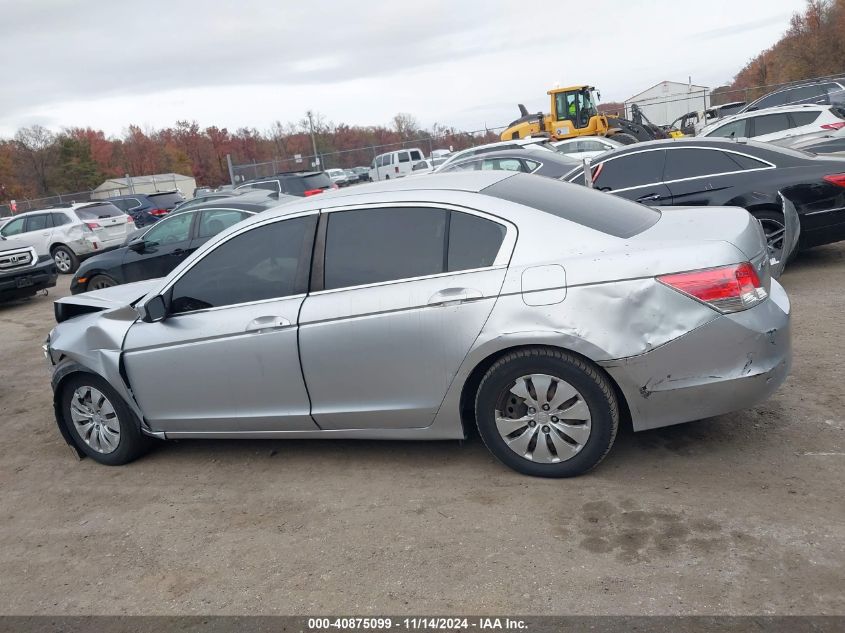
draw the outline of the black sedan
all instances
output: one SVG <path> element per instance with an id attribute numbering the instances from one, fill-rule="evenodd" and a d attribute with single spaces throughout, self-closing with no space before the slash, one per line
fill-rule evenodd
<path id="1" fill-rule="evenodd" d="M 522 148 L 497 151 L 468 157 L 450 164 L 438 173 L 473 170 L 504 170 L 531 173 L 547 177 L 559 179 L 582 163 L 577 159 L 561 154 L 553 150 L 541 148 L 534 146 L 526 146 Z"/>
<path id="2" fill-rule="evenodd" d="M 739 206 L 745 208 L 761 222 L 775 258 L 782 251 L 785 223 L 779 191 L 795 205 L 801 225 L 799 249 L 845 240 L 845 159 L 813 155 L 765 143 L 697 138 L 644 142 L 611 151 L 596 158 L 592 164 L 593 187 L 648 205 L 701 206 Z M 584 184 L 583 167 L 565 176 L 564 180 Z"/>
<path id="3" fill-rule="evenodd" d="M 165 276 L 195 250 L 213 236 L 236 223 L 266 209 L 267 205 L 235 202 L 219 203 L 212 201 L 205 206 L 166 217 L 155 224 L 145 232 L 135 237 L 128 245 L 85 260 L 76 272 L 70 286 L 71 292 L 75 294 L 117 285 Z"/>

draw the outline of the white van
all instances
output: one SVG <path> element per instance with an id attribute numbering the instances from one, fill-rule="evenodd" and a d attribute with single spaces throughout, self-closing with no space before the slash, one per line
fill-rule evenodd
<path id="1" fill-rule="evenodd" d="M 369 173 L 371 181 L 387 180 L 393 178 L 400 178 L 410 173 L 414 165 L 424 159 L 422 151 L 416 147 L 412 149 L 404 149 L 386 153 L 376 156 L 371 165 Z"/>

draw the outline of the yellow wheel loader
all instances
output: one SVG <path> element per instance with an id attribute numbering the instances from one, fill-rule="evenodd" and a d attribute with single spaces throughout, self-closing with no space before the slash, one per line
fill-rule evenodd
<path id="1" fill-rule="evenodd" d="M 553 139 L 558 140 L 580 136 L 606 136 L 625 144 L 670 137 L 663 129 L 650 123 L 636 104 L 632 105 L 632 120 L 597 112 L 597 105 L 600 94 L 593 86 L 581 85 L 553 89 L 547 93 L 550 97 L 550 114 L 529 114 L 524 105 L 519 104 L 521 117 L 511 123 L 501 135 L 501 140 L 510 140 L 530 136 L 547 135 Z"/>

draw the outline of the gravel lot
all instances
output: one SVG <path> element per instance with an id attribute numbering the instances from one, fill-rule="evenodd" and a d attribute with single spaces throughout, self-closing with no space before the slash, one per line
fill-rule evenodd
<path id="1" fill-rule="evenodd" d="M 46 297 L 0 306 L 0 607 L 2 614 L 313 614 L 453 614 L 845 614 L 845 411 L 843 321 L 845 310 L 845 244 L 804 252 L 783 277 L 793 305 L 794 363 L 791 378 L 769 402 L 741 413 L 639 434 L 622 431 L 609 458 L 591 475 L 573 480 L 552 481 L 527 478 L 498 465 L 475 436 L 464 444 L 330 441 L 185 441 L 167 444 L 131 466 L 112 468 L 74 459 L 53 422 L 48 371 L 39 346 L 53 323 L 51 299 L 68 292 L 68 276 Z"/>

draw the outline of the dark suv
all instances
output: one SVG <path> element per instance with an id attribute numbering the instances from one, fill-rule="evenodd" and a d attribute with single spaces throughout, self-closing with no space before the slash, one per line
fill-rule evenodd
<path id="1" fill-rule="evenodd" d="M 283 194 L 304 197 L 322 193 L 327 190 L 338 188 L 328 175 L 320 171 L 301 171 L 297 172 L 284 172 L 269 177 L 250 180 L 236 187 L 236 191 L 242 191 L 246 189 L 265 189 Z"/>
<path id="2" fill-rule="evenodd" d="M 768 94 L 750 103 L 737 113 L 764 109 L 786 105 L 805 104 L 821 104 L 828 105 L 845 103 L 845 81 L 823 81 L 786 87 Z"/>
<path id="3" fill-rule="evenodd" d="M 168 213 L 176 206 L 185 200 L 182 194 L 177 191 L 170 191 L 145 194 L 135 194 L 119 196 L 107 200 L 131 216 L 138 228 L 155 222 Z"/>

